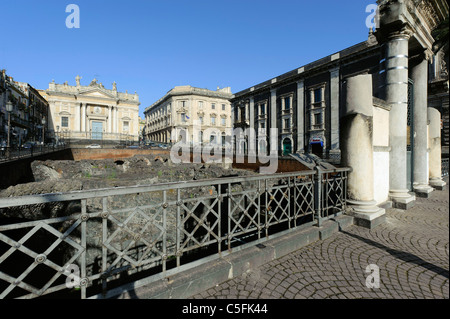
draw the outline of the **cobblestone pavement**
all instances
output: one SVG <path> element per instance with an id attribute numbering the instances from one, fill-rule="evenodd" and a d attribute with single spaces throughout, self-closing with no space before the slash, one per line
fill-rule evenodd
<path id="1" fill-rule="evenodd" d="M 352 226 L 323 241 L 313 243 L 299 250 L 264 265 L 192 297 L 192 299 L 226 298 L 239 299 L 348 299 L 372 298 L 393 299 L 449 299 L 449 193 L 448 188 L 444 191 L 434 191 L 428 199 L 418 198 L 414 207 L 406 211 L 395 209 L 387 210 L 385 223 L 371 230 L 356 226 Z M 365 267 L 372 264 L 379 267 L 380 286 L 371 288 L 366 287 L 366 278 L 376 277 L 376 272 Z"/>

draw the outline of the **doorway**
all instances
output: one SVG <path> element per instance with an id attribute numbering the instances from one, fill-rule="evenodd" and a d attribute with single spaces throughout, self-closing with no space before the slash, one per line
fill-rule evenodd
<path id="1" fill-rule="evenodd" d="M 284 156 L 288 155 L 292 153 L 292 143 L 290 138 L 285 138 L 283 141 L 282 146 L 283 154 Z"/>
<path id="2" fill-rule="evenodd" d="M 318 156 L 322 158 L 323 154 L 323 144 L 320 142 L 312 142 L 311 145 L 311 153 Z"/>
<path id="3" fill-rule="evenodd" d="M 103 128 L 103 122 L 93 121 L 92 124 L 92 139 L 95 140 L 102 140 Z"/>

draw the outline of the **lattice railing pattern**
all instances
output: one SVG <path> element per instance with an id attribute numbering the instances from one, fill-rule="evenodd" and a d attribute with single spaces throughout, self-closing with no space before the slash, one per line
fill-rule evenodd
<path id="1" fill-rule="evenodd" d="M 76 209 L 68 216 L 64 216 L 0 225 L 0 298 L 34 298 L 54 293 L 58 296 L 84 298 L 103 293 L 123 283 L 125 279 L 147 278 L 170 270 L 175 272 L 182 266 L 209 256 L 219 258 L 224 251 L 231 252 L 237 246 L 261 242 L 277 232 L 292 229 L 306 222 L 315 223 L 344 209 L 346 204 L 346 179 L 347 169 L 339 169 L 332 172 L 322 172 L 319 179 L 316 171 L 310 171 L 282 174 L 222 178 L 199 181 L 71 192 L 63 194 L 49 194 L 0 199 L 0 213 L 9 216 L 16 210 L 37 208 L 43 211 L 51 211 L 59 204 L 58 216 L 63 215 L 69 206 Z M 318 215 L 316 204 L 318 195 L 321 205 Z M 318 182 L 322 192 L 317 192 Z"/>

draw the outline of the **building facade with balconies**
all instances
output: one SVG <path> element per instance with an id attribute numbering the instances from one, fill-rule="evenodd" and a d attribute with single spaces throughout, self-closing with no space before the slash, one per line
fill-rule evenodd
<path id="1" fill-rule="evenodd" d="M 182 133 L 185 136 L 186 142 L 192 145 L 212 142 L 225 143 L 225 136 L 231 135 L 232 121 L 230 100 L 233 96 L 229 87 L 221 89 L 219 88 L 215 91 L 187 86 L 176 86 L 160 99 L 144 110 L 146 124 L 145 127 L 145 137 L 147 141 L 166 143 L 175 143 L 179 141 Z"/>
<path id="2" fill-rule="evenodd" d="M 28 83 L 15 81 L 12 77 L 6 74 L 6 70 L 2 70 L 0 84 L 0 109 L 1 113 L 0 120 L 0 138 L 2 142 L 7 140 L 8 130 L 8 114 L 6 110 L 6 102 L 12 102 L 12 110 L 10 114 L 10 143 L 11 147 L 16 147 L 28 141 L 33 142 L 40 143 L 44 142 L 44 133 L 47 139 L 51 138 L 46 131 L 46 122 L 48 118 L 48 102 L 42 97 L 38 91 Z"/>
<path id="3" fill-rule="evenodd" d="M 278 154 L 300 153 L 313 153 L 323 158 L 338 162 L 340 157 L 340 142 L 339 138 L 341 109 L 343 105 L 343 88 L 347 78 L 361 74 L 372 74 L 373 97 L 386 100 L 387 86 L 393 84 L 386 80 L 387 73 L 393 69 L 388 67 L 394 58 L 388 57 L 385 51 L 387 41 L 379 30 L 370 30 L 368 40 L 238 92 L 231 101 L 235 127 L 256 129 L 258 133 L 254 151 L 268 152 L 271 139 L 270 132 L 276 132 L 277 150 Z M 420 63 L 425 63 L 428 69 L 428 106 L 436 108 L 442 113 L 443 120 L 442 143 L 448 153 L 448 73 L 444 56 L 448 57 L 448 43 L 442 51 L 434 55 L 431 49 L 433 42 L 431 32 L 444 17 L 449 8 L 445 1 L 408 1 L 401 5 L 405 10 L 401 15 L 414 17 L 415 21 L 412 25 L 407 25 L 412 35 L 409 44 L 409 50 L 404 56 L 409 65 L 401 68 L 409 71 L 410 84 L 418 92 L 419 82 L 413 83 L 419 72 L 412 72 Z M 408 131 L 412 134 L 413 102 L 408 112 Z M 252 144 L 246 136 L 243 147 L 248 151 Z M 408 150 L 411 151 L 412 139 L 408 138 Z M 385 5 L 389 2 L 379 0 L 379 5 Z M 408 81 L 404 81 L 400 85 L 408 85 Z M 421 76 L 427 77 L 422 70 Z M 401 104 L 409 103 L 405 99 Z"/>

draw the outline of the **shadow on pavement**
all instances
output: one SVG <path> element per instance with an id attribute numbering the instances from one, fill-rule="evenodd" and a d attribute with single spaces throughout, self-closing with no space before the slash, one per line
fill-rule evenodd
<path id="1" fill-rule="evenodd" d="M 341 234 L 342 233 L 362 241 L 370 245 L 378 248 L 383 250 L 387 252 L 394 257 L 401 260 L 418 265 L 436 273 L 436 274 L 441 275 L 448 279 L 449 277 L 449 271 L 445 269 L 430 263 L 415 255 L 410 253 L 394 249 L 374 241 L 355 234 L 353 234 L 343 230 L 341 230 Z"/>

